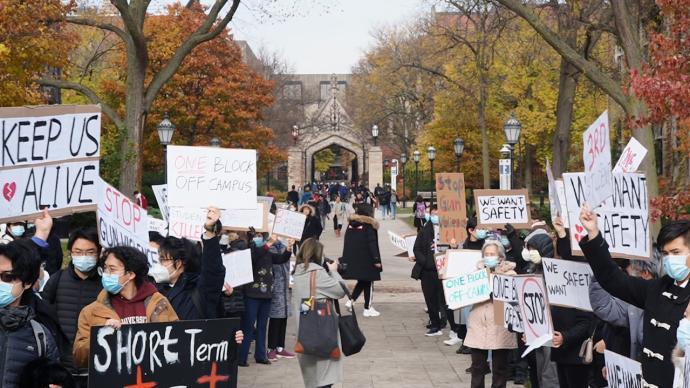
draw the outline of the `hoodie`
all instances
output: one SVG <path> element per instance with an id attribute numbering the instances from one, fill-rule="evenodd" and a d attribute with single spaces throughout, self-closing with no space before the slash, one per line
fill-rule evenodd
<path id="1" fill-rule="evenodd" d="M 156 286 L 149 282 L 145 282 L 139 286 L 135 295 L 131 300 L 126 299 L 120 294 L 111 297 L 111 303 L 117 314 L 121 318 L 122 324 L 130 324 L 147 323 L 146 307 L 144 303 L 145 299 L 157 292 Z"/>

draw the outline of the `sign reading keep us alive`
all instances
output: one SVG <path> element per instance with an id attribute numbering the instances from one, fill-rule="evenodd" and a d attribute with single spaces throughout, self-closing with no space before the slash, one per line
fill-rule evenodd
<path id="1" fill-rule="evenodd" d="M 464 241 L 467 237 L 466 228 L 466 218 L 467 220 L 464 175 L 461 173 L 438 173 L 436 176 L 436 184 L 438 212 L 440 223 L 440 242 L 443 244 L 449 244 L 453 238 L 458 242 Z"/>
<path id="2" fill-rule="evenodd" d="M 100 105 L 53 105 L 47 106 L 0 108 L 0 188 L 2 192 L 0 199 L 0 223 L 5 222 L 29 219 L 38 216 L 45 207 L 55 216 L 95 210 L 97 193 L 96 183 L 99 172 L 101 118 Z"/>
<path id="3" fill-rule="evenodd" d="M 503 228 L 505 224 L 511 224 L 516 228 L 529 228 L 531 223 L 530 220 L 529 197 L 526 189 L 516 190 L 482 190 L 476 189 L 474 193 L 476 203 L 478 227 L 499 228 Z"/>
<path id="4" fill-rule="evenodd" d="M 597 119 L 583 134 L 583 157 L 585 172 L 587 179 L 587 184 L 588 204 L 591 209 L 598 207 L 604 200 L 613 194 L 612 167 L 609 132 L 609 126 L 608 111 L 604 111 Z"/>
<path id="5" fill-rule="evenodd" d="M 217 206 L 223 209 L 253 209 L 257 208 L 256 151 L 247 149 L 228 149 L 209 147 L 168 146 L 167 157 L 168 203 L 170 207 L 187 207 L 205 208 L 209 206 Z"/>

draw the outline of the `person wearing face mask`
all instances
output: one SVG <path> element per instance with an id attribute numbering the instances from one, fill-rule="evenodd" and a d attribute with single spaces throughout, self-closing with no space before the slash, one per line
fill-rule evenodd
<path id="1" fill-rule="evenodd" d="M 580 215 L 580 220 L 588 235 L 580 241 L 580 246 L 591 267 L 595 277 L 604 289 L 612 295 L 643 310 L 644 314 L 642 357 L 641 364 L 645 382 L 660 387 L 669 387 L 673 385 L 674 371 L 671 352 L 677 342 L 686 341 L 688 331 L 684 329 L 688 323 L 681 321 L 690 299 L 690 288 L 688 284 L 690 277 L 690 221 L 674 221 L 662 227 L 657 238 L 657 247 L 663 255 L 663 267 L 666 275 L 660 278 L 648 280 L 632 277 L 622 271 L 612 259 L 607 244 L 599 230 L 596 214 L 583 205 Z"/>
<path id="2" fill-rule="evenodd" d="M 488 234 L 487 230 L 477 228 L 477 221 L 476 217 L 471 217 L 468 221 L 466 226 L 467 236 L 466 240 L 462 243 L 462 249 L 475 250 L 481 250 L 483 246 L 485 240 Z"/>
<path id="3" fill-rule="evenodd" d="M 3 361 L 0 367 L 0 386 L 12 388 L 20 386 L 20 374 L 25 366 L 33 361 L 44 357 L 54 361 L 59 360 L 59 352 L 54 338 L 51 332 L 47 327 L 36 320 L 36 311 L 30 306 L 25 304 L 24 294 L 32 294 L 31 287 L 39 277 L 40 257 L 37 252 L 31 245 L 21 241 L 15 241 L 0 246 L 0 357 Z"/>
<path id="4" fill-rule="evenodd" d="M 106 249 L 99 261 L 98 271 L 101 275 L 101 280 L 103 287 L 96 300 L 82 309 L 79 315 L 77 332 L 73 348 L 73 354 L 75 366 L 87 369 L 89 360 L 91 328 L 95 326 L 108 326 L 118 329 L 124 324 L 177 321 L 178 317 L 169 301 L 160 293 L 156 289 L 155 285 L 150 282 L 148 276 L 148 260 L 145 254 L 135 248 L 120 246 Z"/>
<path id="5" fill-rule="evenodd" d="M 2 228 L 0 228 L 0 244 L 8 244 L 8 243 L 21 238 L 24 236 L 26 229 L 26 224 L 23 222 L 10 222 L 12 223 L 2 224 Z"/>

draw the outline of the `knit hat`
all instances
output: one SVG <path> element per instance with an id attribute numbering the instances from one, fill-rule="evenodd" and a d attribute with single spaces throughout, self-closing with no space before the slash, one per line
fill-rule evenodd
<path id="1" fill-rule="evenodd" d="M 525 244 L 529 247 L 536 249 L 539 253 L 541 257 L 553 258 L 555 253 L 553 242 L 550 236 L 543 229 L 538 229 L 526 237 Z"/>

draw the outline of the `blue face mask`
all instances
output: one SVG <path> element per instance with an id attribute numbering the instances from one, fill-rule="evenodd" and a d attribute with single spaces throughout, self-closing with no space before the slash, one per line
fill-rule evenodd
<path id="1" fill-rule="evenodd" d="M 431 220 L 432 224 L 437 225 L 439 224 L 439 216 L 437 215 L 431 215 L 430 218 L 430 222 Z"/>
<path id="2" fill-rule="evenodd" d="M 72 256 L 72 262 L 75 268 L 84 273 L 89 272 L 96 266 L 97 262 L 96 257 L 90 256 Z"/>
<path id="3" fill-rule="evenodd" d="M 264 246 L 264 241 L 263 237 L 254 237 L 252 241 L 253 241 L 256 247 L 259 248 Z"/>
<path id="4" fill-rule="evenodd" d="M 430 221 L 431 217 L 429 214 L 425 214 L 425 221 L 428 222 Z"/>
<path id="5" fill-rule="evenodd" d="M 485 266 L 489 268 L 494 268 L 497 266 L 498 262 L 499 261 L 497 256 L 487 256 L 483 258 Z"/>
<path id="6" fill-rule="evenodd" d="M 102 276 L 102 285 L 105 290 L 109 293 L 115 295 L 119 293 L 123 289 L 124 285 L 119 285 L 119 279 L 120 275 L 103 273 Z"/>
<path id="7" fill-rule="evenodd" d="M 477 239 L 481 240 L 486 239 L 488 233 L 486 230 L 480 229 L 475 231 L 477 232 L 476 233 Z"/>
<path id="8" fill-rule="evenodd" d="M 4 308 L 14 302 L 18 297 L 12 294 L 13 284 L 0 281 L 0 308 Z"/>
<path id="9" fill-rule="evenodd" d="M 501 236 L 500 240 L 502 245 L 505 247 L 503 248 L 508 248 L 510 246 L 510 242 L 508 238 L 505 236 Z"/>
<path id="10" fill-rule="evenodd" d="M 688 346 L 690 346 L 690 320 L 683 318 L 679 323 L 677 331 L 677 340 L 682 349 L 684 349 Z"/>
<path id="11" fill-rule="evenodd" d="M 24 235 L 25 231 L 25 227 L 22 225 L 14 225 L 10 227 L 10 230 L 11 234 L 15 237 L 21 237 Z"/>
<path id="12" fill-rule="evenodd" d="M 686 262 L 687 255 L 668 255 L 663 257 L 663 264 L 665 272 L 672 278 L 677 281 L 682 281 L 690 275 L 690 268 L 687 267 Z"/>

